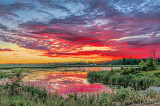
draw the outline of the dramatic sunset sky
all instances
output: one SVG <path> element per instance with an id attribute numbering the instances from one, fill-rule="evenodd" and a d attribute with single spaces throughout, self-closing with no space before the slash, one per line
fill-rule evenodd
<path id="1" fill-rule="evenodd" d="M 0 63 L 36 63 L 57 62 L 94 61 L 103 61 L 123 58 L 124 57 L 143 58 L 147 58 L 153 56 L 153 51 L 156 50 L 156 57 L 160 57 L 160 0 L 0 0 Z"/>

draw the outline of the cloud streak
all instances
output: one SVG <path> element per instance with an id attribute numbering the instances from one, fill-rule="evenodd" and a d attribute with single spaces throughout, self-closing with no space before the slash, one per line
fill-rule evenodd
<path id="1" fill-rule="evenodd" d="M 2 52 L 13 51 L 13 50 L 7 48 L 1 49 L 3 48 L 0 48 L 0 52 Z"/>

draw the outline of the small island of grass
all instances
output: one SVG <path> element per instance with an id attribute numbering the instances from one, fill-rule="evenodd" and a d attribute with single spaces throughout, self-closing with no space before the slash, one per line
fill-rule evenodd
<path id="1" fill-rule="evenodd" d="M 143 61 L 140 63 L 140 67 L 135 68 L 131 67 L 125 68 L 121 67 L 121 69 L 119 69 L 108 71 L 101 71 L 95 72 L 97 71 L 91 72 L 89 72 L 88 77 L 91 82 L 101 82 L 105 84 L 116 85 L 120 86 L 127 87 L 129 86 L 134 88 L 136 90 L 146 89 L 152 86 L 160 87 L 160 70 L 157 70 L 156 64 L 152 58 L 151 58 L 144 62 Z"/>

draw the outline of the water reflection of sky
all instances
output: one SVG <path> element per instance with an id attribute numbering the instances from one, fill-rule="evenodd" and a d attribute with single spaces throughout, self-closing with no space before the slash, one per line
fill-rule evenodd
<path id="1" fill-rule="evenodd" d="M 23 80 L 23 82 L 30 83 L 28 84 L 33 84 L 34 86 L 45 87 L 48 91 L 53 93 L 56 92 L 61 93 L 59 94 L 64 94 L 79 93 L 92 93 L 103 92 L 105 89 L 105 92 L 111 93 L 113 91 L 110 88 L 98 83 L 90 84 L 87 79 L 87 75 L 88 71 L 83 72 L 81 71 L 67 71 L 69 72 L 63 71 L 57 71 L 53 70 L 55 71 L 35 71 L 31 73 L 26 75 Z M 77 70 L 74 68 L 69 68 L 66 70 Z M 91 71 L 101 71 L 96 68 L 94 68 L 96 69 Z M 62 68 L 58 70 L 64 70 Z M 90 71 L 92 69 L 91 67 Z M 81 68 L 84 69 L 86 68 Z M 87 68 L 86 69 L 87 71 Z"/>

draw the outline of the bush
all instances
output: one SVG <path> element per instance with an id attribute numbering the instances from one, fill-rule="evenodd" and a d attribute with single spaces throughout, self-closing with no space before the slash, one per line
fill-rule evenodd
<path id="1" fill-rule="evenodd" d="M 7 89 L 8 89 L 9 95 L 14 96 L 14 95 L 18 95 L 21 88 L 20 86 L 20 82 L 22 78 L 21 73 L 21 71 L 19 71 L 12 76 L 10 78 L 9 82 L 7 82 L 7 84 L 3 87 Z"/>
<path id="2" fill-rule="evenodd" d="M 41 99 L 44 103 L 46 101 L 47 97 L 47 92 L 45 88 L 42 90 L 37 87 L 31 86 L 24 86 L 23 89 L 23 91 L 30 93 L 31 95 L 35 97 L 37 94 L 38 99 Z"/>
<path id="3" fill-rule="evenodd" d="M 7 72 L 1 72 L 0 70 L 0 78 L 6 78 L 10 77 L 10 74 Z"/>
<path id="4" fill-rule="evenodd" d="M 153 75 L 159 78 L 160 78 L 160 72 L 156 73 Z"/>
<path id="5" fill-rule="evenodd" d="M 141 60 L 140 66 L 140 70 L 143 71 L 152 71 L 157 69 L 156 64 L 156 62 L 151 58 L 149 58 L 146 62 L 142 61 Z"/>

